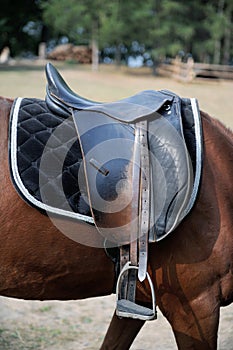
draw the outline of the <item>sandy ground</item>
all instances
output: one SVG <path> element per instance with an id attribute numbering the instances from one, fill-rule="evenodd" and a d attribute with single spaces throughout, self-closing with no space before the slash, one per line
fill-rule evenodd
<path id="1" fill-rule="evenodd" d="M 114 309 L 115 297 L 111 296 L 103 297 L 86 300 L 61 302 L 55 301 L 49 302 L 25 301 L 0 297 L 0 350 L 27 350 L 31 349 L 50 350 L 95 350 L 99 349 L 111 318 Z M 153 321 L 148 321 L 144 326 L 130 349 L 135 350 L 171 350 L 176 349 L 174 338 L 169 324 L 159 311 L 157 320 Z M 219 331 L 218 346 L 219 350 L 233 350 L 233 303 L 232 305 L 221 309 L 221 314 Z"/>

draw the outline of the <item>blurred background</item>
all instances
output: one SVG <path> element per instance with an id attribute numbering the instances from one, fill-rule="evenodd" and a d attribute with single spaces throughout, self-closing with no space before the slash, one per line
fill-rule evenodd
<path id="1" fill-rule="evenodd" d="M 167 63 L 176 57 L 186 63 L 191 57 L 197 63 L 233 65 L 233 39 L 232 35 L 233 7 L 233 0 L 177 0 L 146 0 L 142 1 L 126 0 L 110 0 L 106 2 L 101 0 L 27 0 L 23 1 L 11 0 L 1 0 L 0 29 L 0 52 L 5 52 L 5 57 L 1 57 L 3 62 L 10 58 L 44 58 L 48 57 L 77 63 L 92 63 L 94 69 L 98 69 L 98 63 L 125 65 L 132 67 L 148 66 L 154 69 L 161 63 Z M 53 51 L 59 45 L 61 50 Z"/>

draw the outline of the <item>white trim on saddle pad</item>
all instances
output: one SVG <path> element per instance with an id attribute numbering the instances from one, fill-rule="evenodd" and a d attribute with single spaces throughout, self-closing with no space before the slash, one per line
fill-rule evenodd
<path id="1" fill-rule="evenodd" d="M 192 207 L 196 199 L 201 177 L 202 165 L 202 131 L 201 122 L 198 104 L 197 100 L 194 98 L 190 98 L 193 113 L 195 129 L 196 143 L 196 173 L 194 181 L 192 196 L 191 195 L 190 201 L 185 211 L 185 216 L 188 214 Z"/>
<path id="2" fill-rule="evenodd" d="M 95 224 L 93 218 L 88 216 L 77 213 L 70 211 L 68 211 L 47 205 L 33 197 L 25 187 L 22 181 L 18 170 L 17 161 L 17 124 L 19 111 L 23 98 L 17 98 L 15 101 L 11 111 L 11 131 L 10 129 L 11 134 L 10 155 L 11 171 L 14 183 L 18 191 L 27 202 L 34 206 L 47 212 L 52 214 L 64 216 L 65 217 L 83 221 L 91 224 Z"/>

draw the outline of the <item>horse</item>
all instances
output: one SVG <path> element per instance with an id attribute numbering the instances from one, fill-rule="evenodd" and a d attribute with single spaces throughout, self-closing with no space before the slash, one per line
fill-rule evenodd
<path id="1" fill-rule="evenodd" d="M 203 172 L 197 200 L 190 213 L 170 235 L 161 241 L 149 245 L 148 271 L 154 284 L 157 305 L 172 327 L 178 349 L 216 349 L 220 307 L 228 305 L 233 301 L 233 178 L 233 134 L 223 124 L 201 111 L 201 118 L 203 126 L 204 150 Z M 66 300 L 102 296 L 112 294 L 114 287 L 114 265 L 102 248 L 96 248 L 75 242 L 64 235 L 55 227 L 48 217 L 26 204 L 17 194 L 11 182 L 8 161 L 8 133 L 9 115 L 13 101 L 8 98 L 0 98 L 0 162 L 1 166 L 0 179 L 0 200 L 1 204 L 0 219 L 1 224 L 0 267 L 0 294 L 4 296 L 34 300 L 48 300 L 55 299 Z M 100 350 L 118 349 L 123 350 L 129 349 L 145 321 L 128 318 L 120 318 L 114 313 Z M 137 300 L 145 304 L 151 303 L 151 293 L 147 283 L 138 284 Z M 96 238 L 96 228 L 75 222 L 74 229 Z M 66 219 L 59 219 L 63 225 L 70 224 Z"/>

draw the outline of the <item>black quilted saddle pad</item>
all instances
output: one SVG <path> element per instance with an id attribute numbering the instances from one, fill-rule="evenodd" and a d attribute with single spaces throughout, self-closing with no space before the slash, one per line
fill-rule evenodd
<path id="1" fill-rule="evenodd" d="M 25 201 L 39 209 L 43 212 L 48 212 L 54 214 L 62 215 L 87 222 L 93 223 L 86 193 L 85 183 L 82 182 L 82 191 L 81 191 L 78 177 L 80 177 L 82 157 L 72 117 L 65 118 L 50 112 L 45 102 L 38 99 L 21 99 L 19 98 L 15 100 L 11 115 L 10 136 L 10 154 L 11 174 L 18 191 Z"/>

